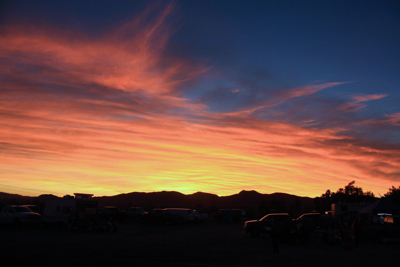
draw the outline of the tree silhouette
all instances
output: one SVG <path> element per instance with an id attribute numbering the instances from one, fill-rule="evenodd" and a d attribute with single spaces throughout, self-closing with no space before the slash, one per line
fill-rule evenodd
<path id="1" fill-rule="evenodd" d="M 364 193 L 361 187 L 355 186 L 355 181 L 352 181 L 347 185 L 343 188 L 339 188 L 336 192 L 331 192 L 329 188 L 325 193 L 320 196 L 315 198 L 315 203 L 318 211 L 323 212 L 329 210 L 331 210 L 331 206 L 333 203 L 337 203 L 341 201 L 349 203 L 368 202 L 372 202 L 376 199 L 374 195 L 370 190 Z"/>
<path id="2" fill-rule="evenodd" d="M 389 190 L 384 196 L 388 199 L 394 202 L 399 203 L 400 203 L 400 186 L 397 188 L 396 189 L 393 185 L 391 189 L 390 187 Z"/>

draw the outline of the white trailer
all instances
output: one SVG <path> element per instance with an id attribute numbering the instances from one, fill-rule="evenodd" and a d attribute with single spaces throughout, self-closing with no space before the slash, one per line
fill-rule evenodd
<path id="1" fill-rule="evenodd" d="M 170 214 L 174 215 L 178 217 L 184 222 L 191 222 L 195 221 L 195 219 L 194 210 L 190 209 L 182 208 L 167 208 L 164 210 L 168 210 Z"/>
<path id="2" fill-rule="evenodd" d="M 72 220 L 81 222 L 81 223 L 90 221 L 96 219 L 98 215 L 98 201 L 92 199 L 93 194 L 88 194 L 74 193 L 75 196 L 67 195 L 61 198 L 48 199 L 46 203 L 42 218 L 42 223 L 47 224 L 55 224 L 61 227 L 65 227 Z"/>

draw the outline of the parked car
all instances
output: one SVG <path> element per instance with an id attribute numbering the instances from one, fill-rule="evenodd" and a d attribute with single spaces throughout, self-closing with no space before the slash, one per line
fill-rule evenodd
<path id="1" fill-rule="evenodd" d="M 227 208 L 225 209 L 221 209 L 217 212 L 213 214 L 212 215 L 213 220 L 220 222 L 230 223 L 235 222 L 239 222 L 246 219 L 246 214 L 245 210 L 239 209 L 233 209 Z"/>
<path id="2" fill-rule="evenodd" d="M 183 208 L 166 208 L 167 211 L 176 218 L 175 221 L 177 223 L 183 223 L 183 222 L 187 223 L 194 222 L 195 220 L 195 211 L 191 209 Z"/>
<path id="3" fill-rule="evenodd" d="M 117 207 L 113 206 L 104 206 L 100 212 L 99 215 L 100 217 L 109 221 L 116 221 L 114 220 L 122 221 L 127 218 L 127 212 L 125 211 L 120 211 Z"/>
<path id="4" fill-rule="evenodd" d="M 335 227 L 337 223 L 331 216 L 327 215 L 323 215 L 319 213 L 305 213 L 295 220 L 297 224 L 307 225 L 308 226 L 313 229 L 328 229 L 329 227 L 330 226 Z"/>
<path id="5" fill-rule="evenodd" d="M 28 208 L 24 206 L 12 205 L 8 205 L 3 208 L 1 213 L 0 214 L 0 223 L 2 224 L 15 225 L 13 226 L 18 227 L 21 225 L 39 225 L 41 220 L 41 218 L 40 214 L 36 213 L 35 213 Z"/>
<path id="6" fill-rule="evenodd" d="M 144 214 L 140 217 L 141 222 L 147 224 L 163 224 L 168 225 L 183 222 L 183 221 L 182 217 L 171 213 L 170 210 L 166 209 L 154 209 Z"/>
<path id="7" fill-rule="evenodd" d="M 242 209 L 233 209 L 233 221 L 236 222 L 245 221 L 246 219 L 246 211 Z"/>
<path id="8" fill-rule="evenodd" d="M 35 205 L 21 205 L 28 208 L 35 213 L 39 214 L 41 215 L 42 213 L 39 207 Z"/>
<path id="9" fill-rule="evenodd" d="M 197 210 L 193 210 L 194 218 L 195 222 L 205 222 L 209 218 L 208 214 L 200 214 Z"/>
<path id="10" fill-rule="evenodd" d="M 141 207 L 130 207 L 126 209 L 127 217 L 128 218 L 139 219 L 143 214 L 148 213 Z"/>
<path id="11" fill-rule="evenodd" d="M 262 219 L 256 220 L 246 221 L 244 224 L 244 233 L 250 233 L 251 237 L 256 237 L 262 234 L 270 234 L 271 228 L 274 220 L 277 225 L 278 231 L 278 235 L 282 237 L 286 237 L 290 235 L 291 232 L 294 228 L 293 223 L 291 219 L 287 213 L 274 213 L 272 214 L 267 214 Z"/>

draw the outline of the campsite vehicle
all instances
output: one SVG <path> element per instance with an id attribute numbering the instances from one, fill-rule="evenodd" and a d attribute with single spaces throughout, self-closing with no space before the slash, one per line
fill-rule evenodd
<path id="1" fill-rule="evenodd" d="M 238 222 L 246 220 L 246 211 L 242 209 L 233 209 L 233 220 L 234 222 Z"/>
<path id="2" fill-rule="evenodd" d="M 74 193 L 75 196 L 66 195 L 62 198 L 58 198 L 48 199 L 46 203 L 42 218 L 42 223 L 49 225 L 57 225 L 61 228 L 66 228 L 68 224 L 72 224 L 81 229 L 85 229 L 95 224 L 98 218 L 98 201 L 92 199 L 93 194 L 88 194 Z"/>
<path id="3" fill-rule="evenodd" d="M 363 226 L 366 237 L 373 241 L 384 243 L 392 241 L 400 241 L 400 216 L 393 216 L 386 214 L 384 220 L 383 224 L 379 223 L 369 224 Z"/>
<path id="4" fill-rule="evenodd" d="M 164 209 L 154 209 L 147 213 L 141 214 L 140 220 L 144 223 L 156 223 L 169 225 L 170 224 L 188 223 L 198 221 L 204 221 L 208 218 L 208 214 L 200 214 L 195 210 L 183 208 L 166 208 Z"/>
<path id="5" fill-rule="evenodd" d="M 400 205 L 382 197 L 370 205 L 360 210 L 359 211 L 359 215 L 363 223 L 364 233 L 367 238 L 384 243 L 388 241 L 400 238 L 400 229 L 399 218 L 398 214 L 400 214 Z M 392 215 L 397 214 L 397 217 Z"/>
<path id="6" fill-rule="evenodd" d="M 221 209 L 217 212 L 212 215 L 212 217 L 215 221 L 229 223 L 235 222 L 239 222 L 246 219 L 246 214 L 245 210 L 240 209 L 236 209 L 224 208 L 226 209 Z"/>
<path id="7" fill-rule="evenodd" d="M 244 233 L 250 233 L 251 237 L 256 237 L 262 234 L 270 234 L 271 229 L 273 221 L 275 221 L 277 225 L 278 229 L 278 234 L 284 237 L 289 236 L 292 229 L 293 229 L 293 225 L 292 221 L 287 213 L 274 213 L 272 214 L 268 214 L 262 218 L 258 220 L 245 221 L 244 226 Z"/>
<path id="8" fill-rule="evenodd" d="M 127 217 L 127 218 L 131 218 L 136 219 L 140 218 L 141 215 L 147 213 L 142 207 L 130 207 L 126 209 Z"/>
<path id="9" fill-rule="evenodd" d="M 241 209 L 233 209 L 227 208 L 225 209 L 221 209 L 217 212 L 213 214 L 212 213 L 212 217 L 215 221 L 228 223 L 237 222 L 243 221 L 246 220 L 246 214 L 245 210 Z"/>
<path id="10" fill-rule="evenodd" d="M 141 215 L 140 219 L 142 223 L 151 224 L 161 224 L 170 225 L 170 224 L 182 222 L 182 218 L 179 216 L 170 212 L 170 210 L 166 209 L 154 209 L 146 213 Z"/>
<path id="11" fill-rule="evenodd" d="M 175 216 L 177 220 L 176 221 L 177 223 L 182 222 L 186 222 L 186 223 L 190 222 L 194 222 L 196 220 L 195 211 L 195 210 L 183 208 L 167 208 L 165 209 L 169 211 L 169 213 Z M 201 216 L 199 213 L 198 219 L 202 217 Z"/>
<path id="12" fill-rule="evenodd" d="M 8 205 L 3 208 L 0 214 L 0 223 L 2 224 L 6 224 L 13 225 L 17 227 L 23 224 L 24 225 L 36 225 L 40 224 L 40 218 L 41 218 L 40 214 L 34 212 L 28 208 L 24 206 L 12 205 Z"/>
<path id="13" fill-rule="evenodd" d="M 20 205 L 28 208 L 30 209 L 30 210 L 34 212 L 34 213 L 41 214 L 40 208 L 38 206 L 34 205 Z"/>
<path id="14" fill-rule="evenodd" d="M 321 214 L 319 213 L 306 213 L 300 216 L 300 217 L 296 219 L 297 222 L 306 223 L 311 223 L 315 225 L 316 228 L 320 223 L 322 220 Z"/>
<path id="15" fill-rule="evenodd" d="M 122 221 L 127 218 L 127 212 L 125 211 L 120 211 L 117 207 L 111 206 L 104 206 L 99 213 L 99 216 L 102 218 L 107 220 L 108 221 L 116 221 L 114 220 Z"/>
<path id="16" fill-rule="evenodd" d="M 296 223 L 305 224 L 309 224 L 314 229 L 328 229 L 330 225 L 331 226 L 335 226 L 335 221 L 331 216 L 327 215 L 322 215 L 319 213 L 305 213 L 298 218 L 296 219 Z"/>
<path id="17" fill-rule="evenodd" d="M 197 210 L 193 210 L 194 217 L 194 221 L 197 222 L 206 222 L 204 221 L 208 220 L 208 214 L 200 214 Z"/>

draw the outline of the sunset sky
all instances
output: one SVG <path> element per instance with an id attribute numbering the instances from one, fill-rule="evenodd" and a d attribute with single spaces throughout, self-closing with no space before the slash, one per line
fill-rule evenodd
<path id="1" fill-rule="evenodd" d="M 400 1 L 98 1 L 15 1 L 1 1 L 0 9 L 0 192 L 16 193 L 24 195 L 90 193 L 100 196 L 132 192 L 177 191 L 188 194 L 200 191 L 225 196 L 245 190 L 255 190 L 261 193 L 281 192 L 303 196 L 316 197 L 330 189 L 334 191 L 354 180 L 357 186 L 378 196 L 386 193 L 390 187 L 400 185 Z"/>

